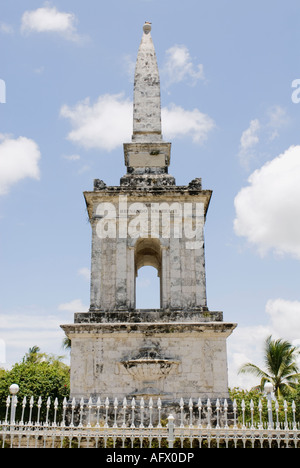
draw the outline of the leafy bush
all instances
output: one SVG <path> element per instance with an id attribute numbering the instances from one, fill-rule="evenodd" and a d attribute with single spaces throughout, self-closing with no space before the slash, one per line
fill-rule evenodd
<path id="1" fill-rule="evenodd" d="M 17 416 L 20 413 L 24 396 L 27 400 L 27 414 L 31 395 L 34 399 L 35 407 L 40 396 L 43 404 L 41 412 L 41 418 L 46 414 L 46 403 L 49 396 L 51 400 L 51 411 L 49 415 L 53 414 L 53 403 L 57 397 L 61 408 L 61 403 L 65 397 L 69 397 L 70 388 L 69 367 L 62 362 L 60 357 L 56 357 L 44 354 L 39 352 L 39 348 L 33 347 L 25 356 L 22 362 L 15 364 L 12 369 L 7 371 L 1 370 L 0 375 L 0 419 L 4 420 L 6 408 L 6 402 L 10 385 L 15 384 L 19 385 L 20 389 L 17 395 L 18 401 L 18 411 Z"/>

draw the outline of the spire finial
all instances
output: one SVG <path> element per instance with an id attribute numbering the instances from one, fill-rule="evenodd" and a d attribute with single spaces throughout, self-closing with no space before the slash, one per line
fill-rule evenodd
<path id="1" fill-rule="evenodd" d="M 145 34 L 148 34 L 151 30 L 151 25 L 152 23 L 146 21 L 143 26 L 143 30 Z"/>

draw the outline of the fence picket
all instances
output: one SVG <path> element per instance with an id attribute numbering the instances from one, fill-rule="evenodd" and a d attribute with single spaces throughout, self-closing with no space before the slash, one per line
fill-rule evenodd
<path id="1" fill-rule="evenodd" d="M 106 398 L 103 404 L 101 398 L 84 400 L 65 399 L 60 404 L 56 397 L 53 403 L 49 397 L 43 402 L 41 397 L 35 400 L 32 395 L 29 400 L 25 397 L 19 402 L 16 396 L 8 396 L 3 409 L 4 420 L 0 424 L 0 446 L 5 447 L 66 447 L 126 447 L 127 445 L 140 447 L 158 445 L 163 446 L 200 447 L 265 447 L 300 447 L 300 436 L 299 423 L 296 419 L 297 411 L 295 402 L 289 403 L 260 399 L 256 406 L 252 399 L 246 407 L 244 399 L 238 407 L 236 400 L 232 403 L 221 399 L 203 401 L 202 399 L 185 401 L 181 398 L 173 408 L 159 399 L 149 398 L 149 400 L 132 398 L 131 401 Z"/>

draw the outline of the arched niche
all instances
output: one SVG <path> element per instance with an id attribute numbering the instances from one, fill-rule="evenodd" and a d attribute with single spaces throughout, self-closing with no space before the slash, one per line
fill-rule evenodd
<path id="1" fill-rule="evenodd" d="M 160 279 L 159 284 L 159 293 L 160 303 L 159 307 L 161 307 L 161 293 L 162 287 L 161 283 L 162 269 L 162 252 L 161 245 L 159 240 L 154 238 L 141 238 L 136 241 L 134 255 L 135 277 L 135 303 L 136 301 L 136 286 L 138 274 L 139 270 L 144 267 L 152 267 L 156 269 L 157 275 Z M 155 288 L 158 286 L 154 286 Z"/>

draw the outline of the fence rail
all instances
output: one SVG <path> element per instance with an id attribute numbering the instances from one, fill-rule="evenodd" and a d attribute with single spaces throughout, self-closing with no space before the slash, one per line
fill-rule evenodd
<path id="1" fill-rule="evenodd" d="M 296 406 L 285 401 L 281 404 L 268 398 L 260 400 L 256 407 L 252 401 L 247 406 L 244 401 L 238 406 L 236 402 L 221 401 L 181 400 L 173 406 L 160 400 L 154 401 L 151 397 L 148 402 L 142 398 L 122 401 L 105 399 L 72 401 L 65 399 L 60 404 L 56 398 L 53 402 L 48 398 L 44 403 L 40 397 L 35 401 L 33 397 L 19 401 L 15 394 L 7 398 L 3 413 L 3 419 L 0 423 L 0 447 L 5 448 L 41 447 L 50 448 L 172 448 L 238 448 L 264 447 L 295 448 L 300 447 L 300 426 L 296 419 Z"/>

